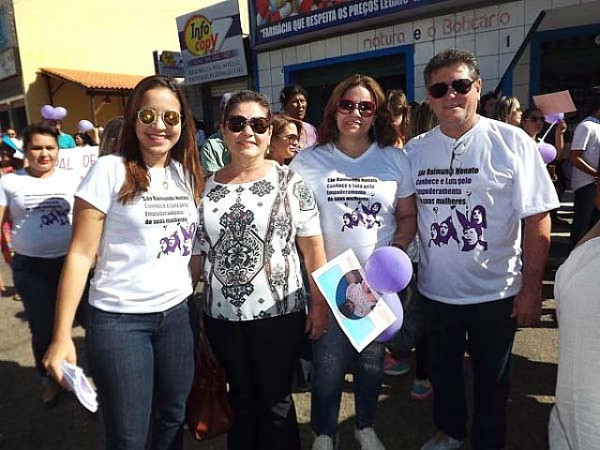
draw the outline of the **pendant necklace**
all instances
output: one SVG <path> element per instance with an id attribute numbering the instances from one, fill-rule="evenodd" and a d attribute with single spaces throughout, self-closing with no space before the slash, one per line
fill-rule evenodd
<path id="1" fill-rule="evenodd" d="M 165 172 L 164 181 L 163 179 L 162 185 L 164 190 L 168 190 L 169 186 L 168 179 L 168 175 L 167 166 L 164 167 Z"/>

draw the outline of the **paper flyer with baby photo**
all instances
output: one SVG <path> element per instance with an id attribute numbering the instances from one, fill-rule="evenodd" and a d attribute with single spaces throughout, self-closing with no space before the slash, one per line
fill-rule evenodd
<path id="1" fill-rule="evenodd" d="M 349 249 L 320 268 L 314 271 L 312 275 L 319 289 L 324 296 L 339 325 L 359 353 L 396 320 L 396 316 L 379 294 L 371 289 L 365 279 L 363 270 L 353 251 Z"/>

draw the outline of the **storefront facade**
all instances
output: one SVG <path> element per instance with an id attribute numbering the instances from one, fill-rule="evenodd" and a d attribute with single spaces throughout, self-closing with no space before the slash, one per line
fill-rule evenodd
<path id="1" fill-rule="evenodd" d="M 0 0 L 0 131 L 4 131 L 9 127 L 13 127 L 19 130 L 27 123 L 21 71 L 19 60 L 17 42 L 14 21 L 14 15 L 11 2 L 7 0 Z"/>
<path id="2" fill-rule="evenodd" d="M 361 73 L 375 77 L 385 89 L 403 88 L 411 100 L 420 101 L 426 99 L 422 71 L 433 55 L 448 48 L 461 48 L 475 53 L 479 59 L 484 91 L 495 91 L 517 96 L 527 106 L 533 94 L 573 88 L 574 100 L 583 99 L 586 89 L 600 82 L 600 1 L 568 0 L 526 0 L 511 2 L 366 0 L 340 2 L 325 8 L 303 13 L 291 14 L 277 23 L 259 26 L 260 15 L 256 12 L 253 40 L 256 56 L 256 88 L 270 96 L 277 110 L 279 94 L 284 85 L 294 83 L 302 84 L 309 92 L 309 118 L 316 123 L 332 89 L 340 80 L 353 73 Z M 251 20 L 255 0 L 250 0 Z M 314 30 L 306 32 L 300 30 L 311 26 Z"/>

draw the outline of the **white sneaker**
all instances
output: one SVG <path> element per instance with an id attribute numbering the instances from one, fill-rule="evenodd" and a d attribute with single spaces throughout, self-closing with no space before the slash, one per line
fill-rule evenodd
<path id="1" fill-rule="evenodd" d="M 385 450 L 385 448 L 372 427 L 368 427 L 361 429 L 354 429 L 354 434 L 355 438 L 360 444 L 361 450 Z"/>
<path id="2" fill-rule="evenodd" d="M 317 436 L 313 443 L 312 450 L 334 450 L 334 444 L 333 440 L 330 436 L 326 435 L 320 435 L 318 436 Z"/>
<path id="3" fill-rule="evenodd" d="M 459 449 L 463 446 L 464 442 L 463 440 L 459 440 L 451 437 L 442 432 L 437 432 L 435 436 L 428 440 L 421 448 L 421 450 L 454 450 Z"/>

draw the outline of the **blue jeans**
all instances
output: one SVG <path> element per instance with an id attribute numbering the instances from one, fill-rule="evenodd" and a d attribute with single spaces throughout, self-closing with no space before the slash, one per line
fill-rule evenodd
<path id="1" fill-rule="evenodd" d="M 343 384 L 346 372 L 353 370 L 356 413 L 356 427 L 360 429 L 373 426 L 383 375 L 383 363 L 385 352 L 385 345 L 374 342 L 369 345 L 361 352 L 357 352 L 337 323 L 331 312 L 328 309 L 329 321 L 328 333 L 313 343 L 313 366 L 311 412 L 311 425 L 316 435 L 327 435 L 333 437 L 337 434 L 339 411 Z"/>
<path id="2" fill-rule="evenodd" d="M 37 371 L 41 375 L 46 374 L 42 362 L 45 352 L 51 343 L 55 317 L 55 308 L 58 285 L 64 257 L 54 258 L 39 258 L 17 254 L 13 256 L 12 268 L 14 284 L 22 299 L 32 336 L 32 347 Z"/>
<path id="3" fill-rule="evenodd" d="M 434 392 L 433 405 L 434 422 L 437 428 L 452 437 L 462 440 L 466 438 L 467 410 L 465 394 L 463 363 L 465 350 L 470 354 L 472 364 L 474 384 L 474 411 L 471 429 L 471 442 L 473 450 L 505 448 L 506 442 L 506 408 L 510 390 L 509 370 L 510 366 L 510 358 L 516 327 L 515 319 L 510 318 L 514 297 L 484 303 L 468 305 L 452 305 L 439 302 L 423 297 L 427 322 L 429 362 L 428 369 Z"/>
<path id="4" fill-rule="evenodd" d="M 183 427 L 186 401 L 192 384 L 194 370 L 193 335 L 186 301 L 164 312 L 144 314 L 131 314 L 109 313 L 90 307 L 88 327 L 86 336 L 91 372 L 97 386 L 105 424 L 105 446 L 109 450 L 181 449 L 183 445 Z"/>

